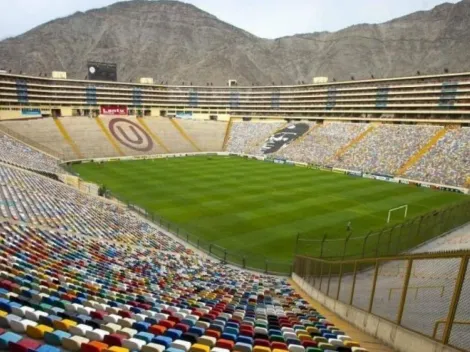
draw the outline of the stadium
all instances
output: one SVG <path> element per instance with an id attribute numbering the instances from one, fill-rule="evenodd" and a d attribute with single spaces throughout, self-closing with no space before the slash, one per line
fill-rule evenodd
<path id="1" fill-rule="evenodd" d="M 86 79 L 73 78 L 64 70 L 39 75 L 1 70 L 0 78 L 0 350 L 15 352 L 332 352 L 441 352 L 470 351 L 470 72 L 449 72 L 341 81 L 322 76 L 311 77 L 311 83 L 258 85 L 237 84 L 236 77 L 227 77 L 226 85 L 158 84 L 150 77 L 141 77 L 135 82 L 118 81 L 118 66 L 111 62 L 87 61 Z"/>

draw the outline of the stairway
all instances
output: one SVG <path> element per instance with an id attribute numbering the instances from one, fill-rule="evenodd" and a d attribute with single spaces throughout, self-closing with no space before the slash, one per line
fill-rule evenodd
<path id="1" fill-rule="evenodd" d="M 169 118 L 169 119 L 173 125 L 178 131 L 182 136 L 185 139 L 197 150 L 195 151 L 201 152 L 201 150 L 190 137 L 177 121 L 177 120 L 173 118 Z"/>
<path id="2" fill-rule="evenodd" d="M 432 137 L 429 140 L 425 145 L 408 159 L 401 167 L 397 173 L 397 177 L 402 175 L 415 164 L 443 137 L 447 132 L 449 128 L 442 128 Z"/>
<path id="3" fill-rule="evenodd" d="M 121 149 L 114 139 L 114 138 L 107 129 L 104 125 L 103 121 L 98 117 L 94 118 L 94 119 L 99 127 L 102 131 L 105 136 L 111 144 L 117 153 L 121 156 L 125 156 L 125 154 Z"/>
<path id="4" fill-rule="evenodd" d="M 369 134 L 378 127 L 374 124 L 371 124 L 365 131 L 361 133 L 353 139 L 348 143 L 340 148 L 335 154 L 332 160 L 339 158 L 342 156 L 350 149 L 361 141 Z"/>
<path id="5" fill-rule="evenodd" d="M 69 144 L 72 149 L 74 153 L 79 159 L 83 159 L 84 158 L 77 144 L 75 143 L 62 123 L 59 118 L 53 118 L 53 120 L 58 129 L 62 135 L 65 141 Z"/>
<path id="6" fill-rule="evenodd" d="M 170 153 L 169 149 L 167 147 L 163 142 L 148 126 L 144 119 L 145 118 L 137 118 L 137 120 L 139 123 L 143 128 L 150 136 L 156 144 L 160 145 L 164 150 L 166 153 Z"/>
<path id="7" fill-rule="evenodd" d="M 225 151 L 226 151 L 227 144 L 230 136 L 230 132 L 232 127 L 233 121 L 231 117 L 230 116 L 229 123 L 228 121 L 227 126 L 225 136 L 224 138 L 222 150 Z"/>

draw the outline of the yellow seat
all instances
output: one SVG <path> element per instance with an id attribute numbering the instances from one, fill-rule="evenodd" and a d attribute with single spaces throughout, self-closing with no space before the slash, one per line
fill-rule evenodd
<path id="1" fill-rule="evenodd" d="M 359 342 L 355 341 L 345 341 L 344 344 L 346 347 L 360 347 L 360 346 Z"/>
<path id="2" fill-rule="evenodd" d="M 0 317 L 5 317 L 9 314 L 7 312 L 0 310 Z"/>
<path id="3" fill-rule="evenodd" d="M 105 350 L 105 352 L 129 352 L 129 349 L 122 347 L 117 346 L 113 346 Z"/>
<path id="4" fill-rule="evenodd" d="M 70 327 L 75 326 L 78 324 L 74 321 L 67 319 L 63 319 L 65 320 L 58 321 L 54 321 L 54 326 L 57 330 L 68 331 Z"/>
<path id="5" fill-rule="evenodd" d="M 253 352 L 271 352 L 271 349 L 269 347 L 263 346 L 256 346 L 253 348 Z"/>
<path id="6" fill-rule="evenodd" d="M 192 345 L 190 349 L 190 352 L 208 352 L 210 351 L 210 347 L 206 345 L 197 343 L 193 345 Z"/>
<path id="7" fill-rule="evenodd" d="M 300 341 L 312 341 L 312 337 L 309 335 L 303 334 L 299 334 L 298 337 Z"/>
<path id="8" fill-rule="evenodd" d="M 28 326 L 26 330 L 26 335 L 34 339 L 43 339 L 45 333 L 48 332 L 50 333 L 54 331 L 52 327 L 45 325 L 40 324 L 35 326 L 29 325 Z"/>

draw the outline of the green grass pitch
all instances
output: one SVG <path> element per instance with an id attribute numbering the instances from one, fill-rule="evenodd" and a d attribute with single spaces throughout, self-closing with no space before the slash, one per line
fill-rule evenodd
<path id="1" fill-rule="evenodd" d="M 363 235 L 370 230 L 385 227 L 389 209 L 405 204 L 409 205 L 408 218 L 413 217 L 467 198 L 459 194 L 347 176 L 330 172 L 270 163 L 236 157 L 191 157 L 133 161 L 118 161 L 101 164 L 91 163 L 74 165 L 74 171 L 86 180 L 104 185 L 113 192 L 141 207 L 158 215 L 194 235 L 236 252 L 262 255 L 280 261 L 292 260 L 297 233 L 301 233 L 302 237 L 321 238 L 326 232 L 330 238 L 347 236 L 346 225 L 350 220 L 354 235 Z M 403 213 L 393 214 L 393 222 L 403 222 Z"/>

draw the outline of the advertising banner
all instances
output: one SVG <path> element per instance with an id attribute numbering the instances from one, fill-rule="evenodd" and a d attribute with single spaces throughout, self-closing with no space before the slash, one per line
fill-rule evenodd
<path id="1" fill-rule="evenodd" d="M 40 109 L 30 108 L 24 108 L 21 110 L 22 116 L 33 117 L 41 117 L 41 111 Z"/>
<path id="2" fill-rule="evenodd" d="M 126 106 L 110 105 L 105 105 L 100 107 L 100 114 L 103 115 L 110 115 L 115 116 L 124 115 L 128 115 L 128 111 Z"/>

